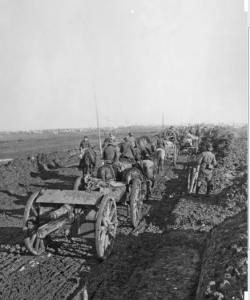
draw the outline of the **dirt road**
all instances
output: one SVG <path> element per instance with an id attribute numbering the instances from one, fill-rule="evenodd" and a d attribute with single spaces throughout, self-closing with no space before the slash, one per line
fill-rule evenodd
<path id="1" fill-rule="evenodd" d="M 0 220 L 1 228 L 0 236 L 1 240 L 0 259 L 1 274 L 0 285 L 0 295 L 1 299 L 72 299 L 83 286 L 84 280 L 99 273 L 98 269 L 103 267 L 106 263 L 100 264 L 96 259 L 91 245 L 85 245 L 79 241 L 68 241 L 63 238 L 58 240 L 52 244 L 47 253 L 39 257 L 33 257 L 28 254 L 24 248 L 22 241 L 22 233 L 21 229 L 24 206 L 27 198 L 25 192 L 17 189 L 12 184 L 12 189 L 0 190 L 2 203 Z M 155 190 L 156 192 L 146 205 L 151 207 L 151 211 L 141 231 L 145 231 L 142 236 L 137 237 L 131 234 L 132 229 L 126 219 L 126 213 L 123 208 L 119 208 L 120 218 L 120 225 L 116 248 L 108 264 L 112 263 L 119 252 L 119 247 L 136 247 L 143 242 L 154 245 L 158 238 L 157 234 L 161 232 L 166 223 L 164 219 L 168 216 L 173 208 L 176 201 L 176 188 L 180 181 L 174 172 L 169 168 L 165 175 L 167 178 L 159 178 Z M 75 169 L 63 168 L 57 173 L 51 173 L 46 177 L 37 175 L 30 184 L 30 189 L 33 190 L 40 188 L 52 188 L 71 189 L 74 181 L 79 172 Z M 125 255 L 123 265 L 129 263 L 128 267 L 133 269 L 133 262 L 134 257 L 130 255 Z M 169 183 L 167 191 L 165 184 L 167 179 Z M 172 197 L 170 201 L 166 201 L 168 196 Z M 130 259 L 131 264 L 125 260 Z M 90 293 L 94 286 L 90 287 Z M 108 269 L 106 274 L 110 275 Z M 99 281 L 95 280 L 97 286 Z M 159 211 L 163 212 L 158 216 Z M 151 235 L 156 237 L 151 239 Z M 144 259 L 148 260 L 149 256 Z"/>
<path id="2" fill-rule="evenodd" d="M 56 237 L 50 245 L 47 252 L 39 257 L 34 257 L 27 253 L 23 245 L 22 226 L 22 219 L 25 204 L 30 193 L 40 188 L 61 189 L 72 189 L 74 181 L 79 172 L 76 168 L 62 168 L 57 172 L 42 174 L 32 169 L 32 162 L 23 163 L 20 171 L 18 163 L 6 168 L 2 174 L 4 182 L 0 191 L 1 208 L 0 213 L 0 299 L 80 299 L 84 288 L 87 287 L 89 299 L 195 299 L 197 287 L 198 287 L 207 232 L 198 230 L 185 230 L 180 226 L 179 230 L 173 230 L 172 227 L 175 222 L 173 211 L 183 199 L 188 202 L 192 199 L 185 196 L 186 180 L 184 168 L 186 160 L 181 156 L 176 168 L 167 165 L 163 175 L 158 176 L 152 197 L 145 204 L 146 215 L 138 230 L 133 231 L 126 217 L 126 211 L 121 206 L 118 210 L 119 214 L 119 233 L 115 243 L 114 251 L 108 260 L 102 263 L 97 262 L 92 244 L 85 244 L 80 240 L 75 239 L 69 240 L 64 237 Z M 19 171 L 12 173 L 13 166 Z M 19 172 L 24 172 L 19 176 L 15 175 Z M 205 202 L 201 197 L 200 201 Z"/>

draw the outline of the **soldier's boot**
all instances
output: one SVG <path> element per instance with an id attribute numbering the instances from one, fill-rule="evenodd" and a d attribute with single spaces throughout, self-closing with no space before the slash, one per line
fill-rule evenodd
<path id="1" fill-rule="evenodd" d="M 196 195 L 198 195 L 201 187 L 201 185 L 197 185 L 196 190 Z"/>

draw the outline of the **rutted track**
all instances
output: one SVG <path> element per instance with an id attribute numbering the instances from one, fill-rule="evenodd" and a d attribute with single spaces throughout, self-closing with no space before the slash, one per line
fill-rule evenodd
<path id="1" fill-rule="evenodd" d="M 90 299 L 170 299 L 194 299 L 200 272 L 202 250 L 206 234 L 168 230 L 167 228 L 171 221 L 171 213 L 181 197 L 185 188 L 185 176 L 183 170 L 183 164 L 179 164 L 176 170 L 168 167 L 163 175 L 158 178 L 154 194 L 147 204 L 150 206 L 150 212 L 146 218 L 146 222 L 139 235 L 136 231 L 126 235 L 121 231 L 118 237 L 114 252 L 110 259 L 100 265 L 95 265 L 88 277 L 88 288 Z"/>

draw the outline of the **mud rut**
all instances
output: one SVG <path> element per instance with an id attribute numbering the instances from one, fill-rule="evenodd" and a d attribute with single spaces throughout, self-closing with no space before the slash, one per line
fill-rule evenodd
<path id="1" fill-rule="evenodd" d="M 158 176 L 153 195 L 145 205 L 145 218 L 136 230 L 132 229 L 126 217 L 126 209 L 118 207 L 119 219 L 119 233 L 116 240 L 114 252 L 108 260 L 102 263 L 97 261 L 91 244 L 87 245 L 77 239 L 70 240 L 60 237 L 50 244 L 47 252 L 39 257 L 30 256 L 24 249 L 22 243 L 22 233 L 20 229 L 22 218 L 21 212 L 17 217 L 16 225 L 10 234 L 10 228 L 1 228 L 0 237 L 2 244 L 0 250 L 0 299 L 82 299 L 83 286 L 87 286 L 89 299 L 194 299 L 200 272 L 200 260 L 203 249 L 205 234 L 183 231 L 171 230 L 171 212 L 185 191 L 185 173 L 183 169 L 185 161 L 182 156 L 175 168 L 167 166 L 162 175 Z M 56 188 L 69 188 L 75 177 L 71 173 L 69 177 L 71 182 L 66 183 L 55 178 L 49 178 L 43 181 L 45 187 Z M 67 169 L 61 169 L 61 177 L 69 174 Z"/>

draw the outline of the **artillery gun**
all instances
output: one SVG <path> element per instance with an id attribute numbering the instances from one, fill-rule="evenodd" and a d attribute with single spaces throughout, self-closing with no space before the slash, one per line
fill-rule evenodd
<path id="1" fill-rule="evenodd" d="M 130 173 L 127 172 L 126 180 L 122 182 L 113 181 L 105 182 L 97 178 L 89 178 L 88 185 L 83 188 L 83 181 L 87 179 L 82 177 L 77 178 L 74 186 L 74 190 L 43 190 L 33 193 L 27 202 L 25 209 L 23 229 L 25 247 L 34 255 L 39 255 L 45 251 L 46 247 L 46 242 L 51 235 L 59 230 L 69 231 L 72 235 L 82 237 L 86 231 L 86 224 L 94 239 L 97 257 L 104 261 L 109 256 L 112 250 L 118 226 L 117 209 L 117 203 L 129 203 L 130 207 L 132 225 L 136 227 L 141 221 L 143 201 L 146 195 L 147 183 L 141 172 L 137 168 L 132 168 Z"/>

